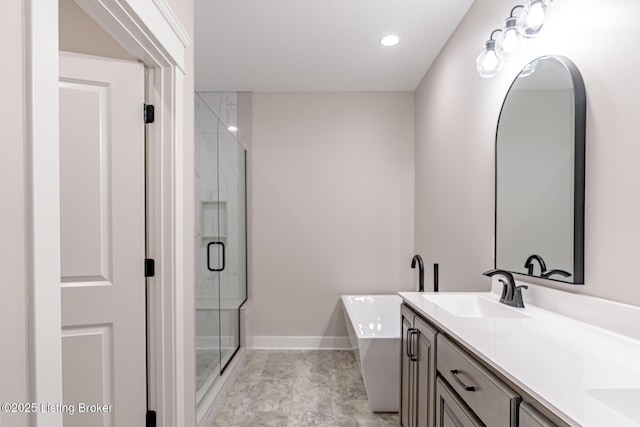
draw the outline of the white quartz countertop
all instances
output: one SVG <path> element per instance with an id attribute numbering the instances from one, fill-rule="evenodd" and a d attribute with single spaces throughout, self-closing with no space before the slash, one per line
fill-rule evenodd
<path id="1" fill-rule="evenodd" d="M 524 309 L 508 308 L 525 314 L 530 317 L 520 318 L 477 318 L 456 316 L 425 297 L 425 293 L 411 292 L 398 293 L 408 305 L 465 346 L 473 353 L 537 399 L 571 425 L 602 427 L 640 426 L 640 340 L 598 327 L 591 324 L 545 310 L 528 303 Z M 495 293 L 437 293 L 455 295 L 475 295 L 497 301 L 500 297 Z M 640 322 L 634 327 L 640 329 Z"/>

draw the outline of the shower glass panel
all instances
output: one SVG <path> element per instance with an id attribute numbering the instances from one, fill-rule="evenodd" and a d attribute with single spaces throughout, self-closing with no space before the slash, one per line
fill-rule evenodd
<path id="1" fill-rule="evenodd" d="M 226 124 L 220 121 L 214 112 L 219 110 L 219 101 L 229 99 L 213 93 L 196 93 L 195 100 L 196 143 L 195 151 L 196 229 L 196 360 L 196 395 L 198 404 L 212 387 L 240 347 L 240 307 L 246 299 L 246 238 L 245 151 L 232 132 L 228 131 Z"/>
<path id="2" fill-rule="evenodd" d="M 219 283 L 220 317 L 219 321 L 221 339 L 221 362 L 223 370 L 240 346 L 240 339 L 239 335 L 240 325 L 239 309 L 246 299 L 246 252 L 245 161 L 245 150 L 238 142 L 233 134 L 224 127 L 219 127 L 218 148 L 219 192 L 220 208 L 225 210 L 220 212 L 219 218 L 221 230 L 224 229 L 226 237 L 224 251 L 223 269 L 220 273 Z"/>

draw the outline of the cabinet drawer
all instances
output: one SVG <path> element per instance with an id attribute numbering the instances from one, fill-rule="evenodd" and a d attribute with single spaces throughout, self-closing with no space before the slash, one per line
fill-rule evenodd
<path id="1" fill-rule="evenodd" d="M 486 425 L 494 427 L 506 427 L 515 426 L 520 397 L 497 378 L 448 339 L 440 333 L 437 337 L 437 355 L 436 362 L 437 370 L 452 388 L 466 403 L 482 421 Z"/>

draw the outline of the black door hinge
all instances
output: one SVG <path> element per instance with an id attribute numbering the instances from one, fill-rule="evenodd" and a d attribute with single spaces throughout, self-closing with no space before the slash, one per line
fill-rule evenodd
<path id="1" fill-rule="evenodd" d="M 146 260 L 145 258 L 144 271 L 145 277 L 154 277 L 155 273 L 155 263 L 154 259 L 151 259 L 147 258 Z"/>
<path id="2" fill-rule="evenodd" d="M 156 427 L 156 412 L 154 411 L 148 410 L 146 416 L 146 427 Z"/>
<path id="3" fill-rule="evenodd" d="M 151 105 L 144 104 L 144 123 L 147 124 L 154 123 L 155 119 L 155 106 Z"/>

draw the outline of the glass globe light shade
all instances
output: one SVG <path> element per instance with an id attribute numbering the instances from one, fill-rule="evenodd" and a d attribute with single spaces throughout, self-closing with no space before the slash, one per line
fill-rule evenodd
<path id="1" fill-rule="evenodd" d="M 531 38 L 536 36 L 542 28 L 545 20 L 550 9 L 551 1 L 547 0 L 530 0 L 524 7 L 519 17 L 518 23 L 519 31 L 524 37 Z"/>
<path id="2" fill-rule="evenodd" d="M 503 66 L 503 60 L 496 52 L 496 40 L 489 40 L 484 44 L 484 48 L 479 55 L 476 62 L 477 70 L 480 75 L 485 78 L 490 78 L 496 76 Z"/>
<path id="3" fill-rule="evenodd" d="M 510 17 L 505 20 L 502 30 L 498 35 L 496 39 L 496 51 L 498 55 L 504 58 L 508 57 L 517 51 L 520 45 L 520 37 L 518 27 L 518 18 L 514 17 Z"/>

